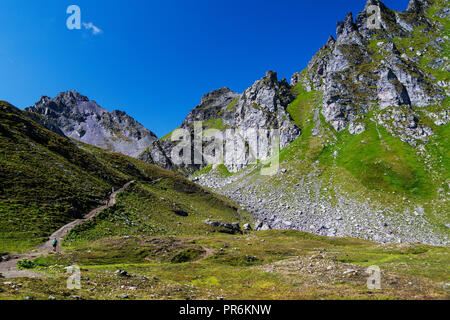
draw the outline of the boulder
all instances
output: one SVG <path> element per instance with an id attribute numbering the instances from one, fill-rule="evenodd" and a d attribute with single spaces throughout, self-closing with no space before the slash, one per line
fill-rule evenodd
<path id="1" fill-rule="evenodd" d="M 186 217 L 189 215 L 186 211 L 180 210 L 173 210 L 174 213 L 179 216 Z"/>

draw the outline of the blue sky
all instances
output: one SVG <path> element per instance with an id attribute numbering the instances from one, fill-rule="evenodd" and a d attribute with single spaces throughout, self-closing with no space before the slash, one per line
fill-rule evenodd
<path id="1" fill-rule="evenodd" d="M 269 70 L 277 71 L 279 76 L 289 79 L 294 72 L 302 70 L 316 51 L 326 42 L 329 35 L 335 35 L 336 21 L 344 19 L 346 13 L 352 11 L 354 16 L 364 8 L 365 0 L 284 1 L 236 0 L 161 0 L 157 1 L 139 0 L 118 1 L 52 0 L 1 0 L 0 5 L 0 71 L 0 99 L 9 101 L 21 109 L 33 105 L 42 95 L 55 96 L 58 92 L 74 89 L 94 100 L 108 110 L 120 109 L 125 111 L 159 136 L 166 134 L 179 125 L 190 110 L 198 104 L 202 95 L 225 85 L 237 92 L 242 92 Z M 91 23 L 102 31 L 94 35 L 93 29 L 68 30 L 66 8 L 73 4 L 80 6 L 82 23 Z M 407 9 L 408 0 L 384 0 L 388 7 L 399 10 Z"/>

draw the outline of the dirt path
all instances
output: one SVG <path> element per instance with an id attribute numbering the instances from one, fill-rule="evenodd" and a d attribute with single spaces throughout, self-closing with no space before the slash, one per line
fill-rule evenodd
<path id="1" fill-rule="evenodd" d="M 203 246 L 201 246 L 204 251 L 205 251 L 199 259 L 195 260 L 195 262 L 199 262 L 204 260 L 214 255 L 216 251 L 214 249 Z"/>
<path id="2" fill-rule="evenodd" d="M 116 203 L 116 198 L 117 194 L 123 191 L 131 185 L 135 181 L 132 181 L 125 184 L 123 187 L 111 194 L 107 204 L 97 208 L 88 213 L 84 218 L 73 221 L 65 225 L 51 235 L 48 241 L 44 243 L 34 250 L 23 254 L 10 254 L 3 258 L 8 260 L 0 262 L 0 274 L 7 278 L 30 277 L 40 277 L 43 275 L 24 270 L 17 270 L 17 262 L 23 259 L 34 259 L 43 255 L 48 254 L 53 252 L 53 240 L 55 237 L 58 241 L 57 253 L 63 251 L 60 245 L 65 236 L 75 227 L 83 223 L 92 219 L 102 211 L 112 206 Z"/>

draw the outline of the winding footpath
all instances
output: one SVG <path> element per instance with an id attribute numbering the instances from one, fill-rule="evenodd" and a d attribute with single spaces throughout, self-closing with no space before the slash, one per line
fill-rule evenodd
<path id="1" fill-rule="evenodd" d="M 17 270 L 17 262 L 23 259 L 28 259 L 30 260 L 53 252 L 53 240 L 55 237 L 58 241 L 57 253 L 63 251 L 59 244 L 69 232 L 75 227 L 94 218 L 102 211 L 112 206 L 116 203 L 116 198 L 117 194 L 123 191 L 131 185 L 135 181 L 130 181 L 123 186 L 123 187 L 111 194 L 107 204 L 97 208 L 88 213 L 84 218 L 73 221 L 65 225 L 51 235 L 48 241 L 44 243 L 34 250 L 23 254 L 11 254 L 2 258 L 7 260 L 0 263 L 0 274 L 5 278 L 9 279 L 23 277 L 40 277 L 43 275 L 24 270 Z"/>

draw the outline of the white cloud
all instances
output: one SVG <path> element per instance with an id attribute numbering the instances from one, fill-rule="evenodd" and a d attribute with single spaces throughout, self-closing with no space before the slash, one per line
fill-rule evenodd
<path id="1" fill-rule="evenodd" d="M 93 35 L 97 35 L 102 33 L 103 31 L 92 23 L 93 22 L 86 23 L 82 22 L 83 26 L 86 30 L 91 30 Z"/>

